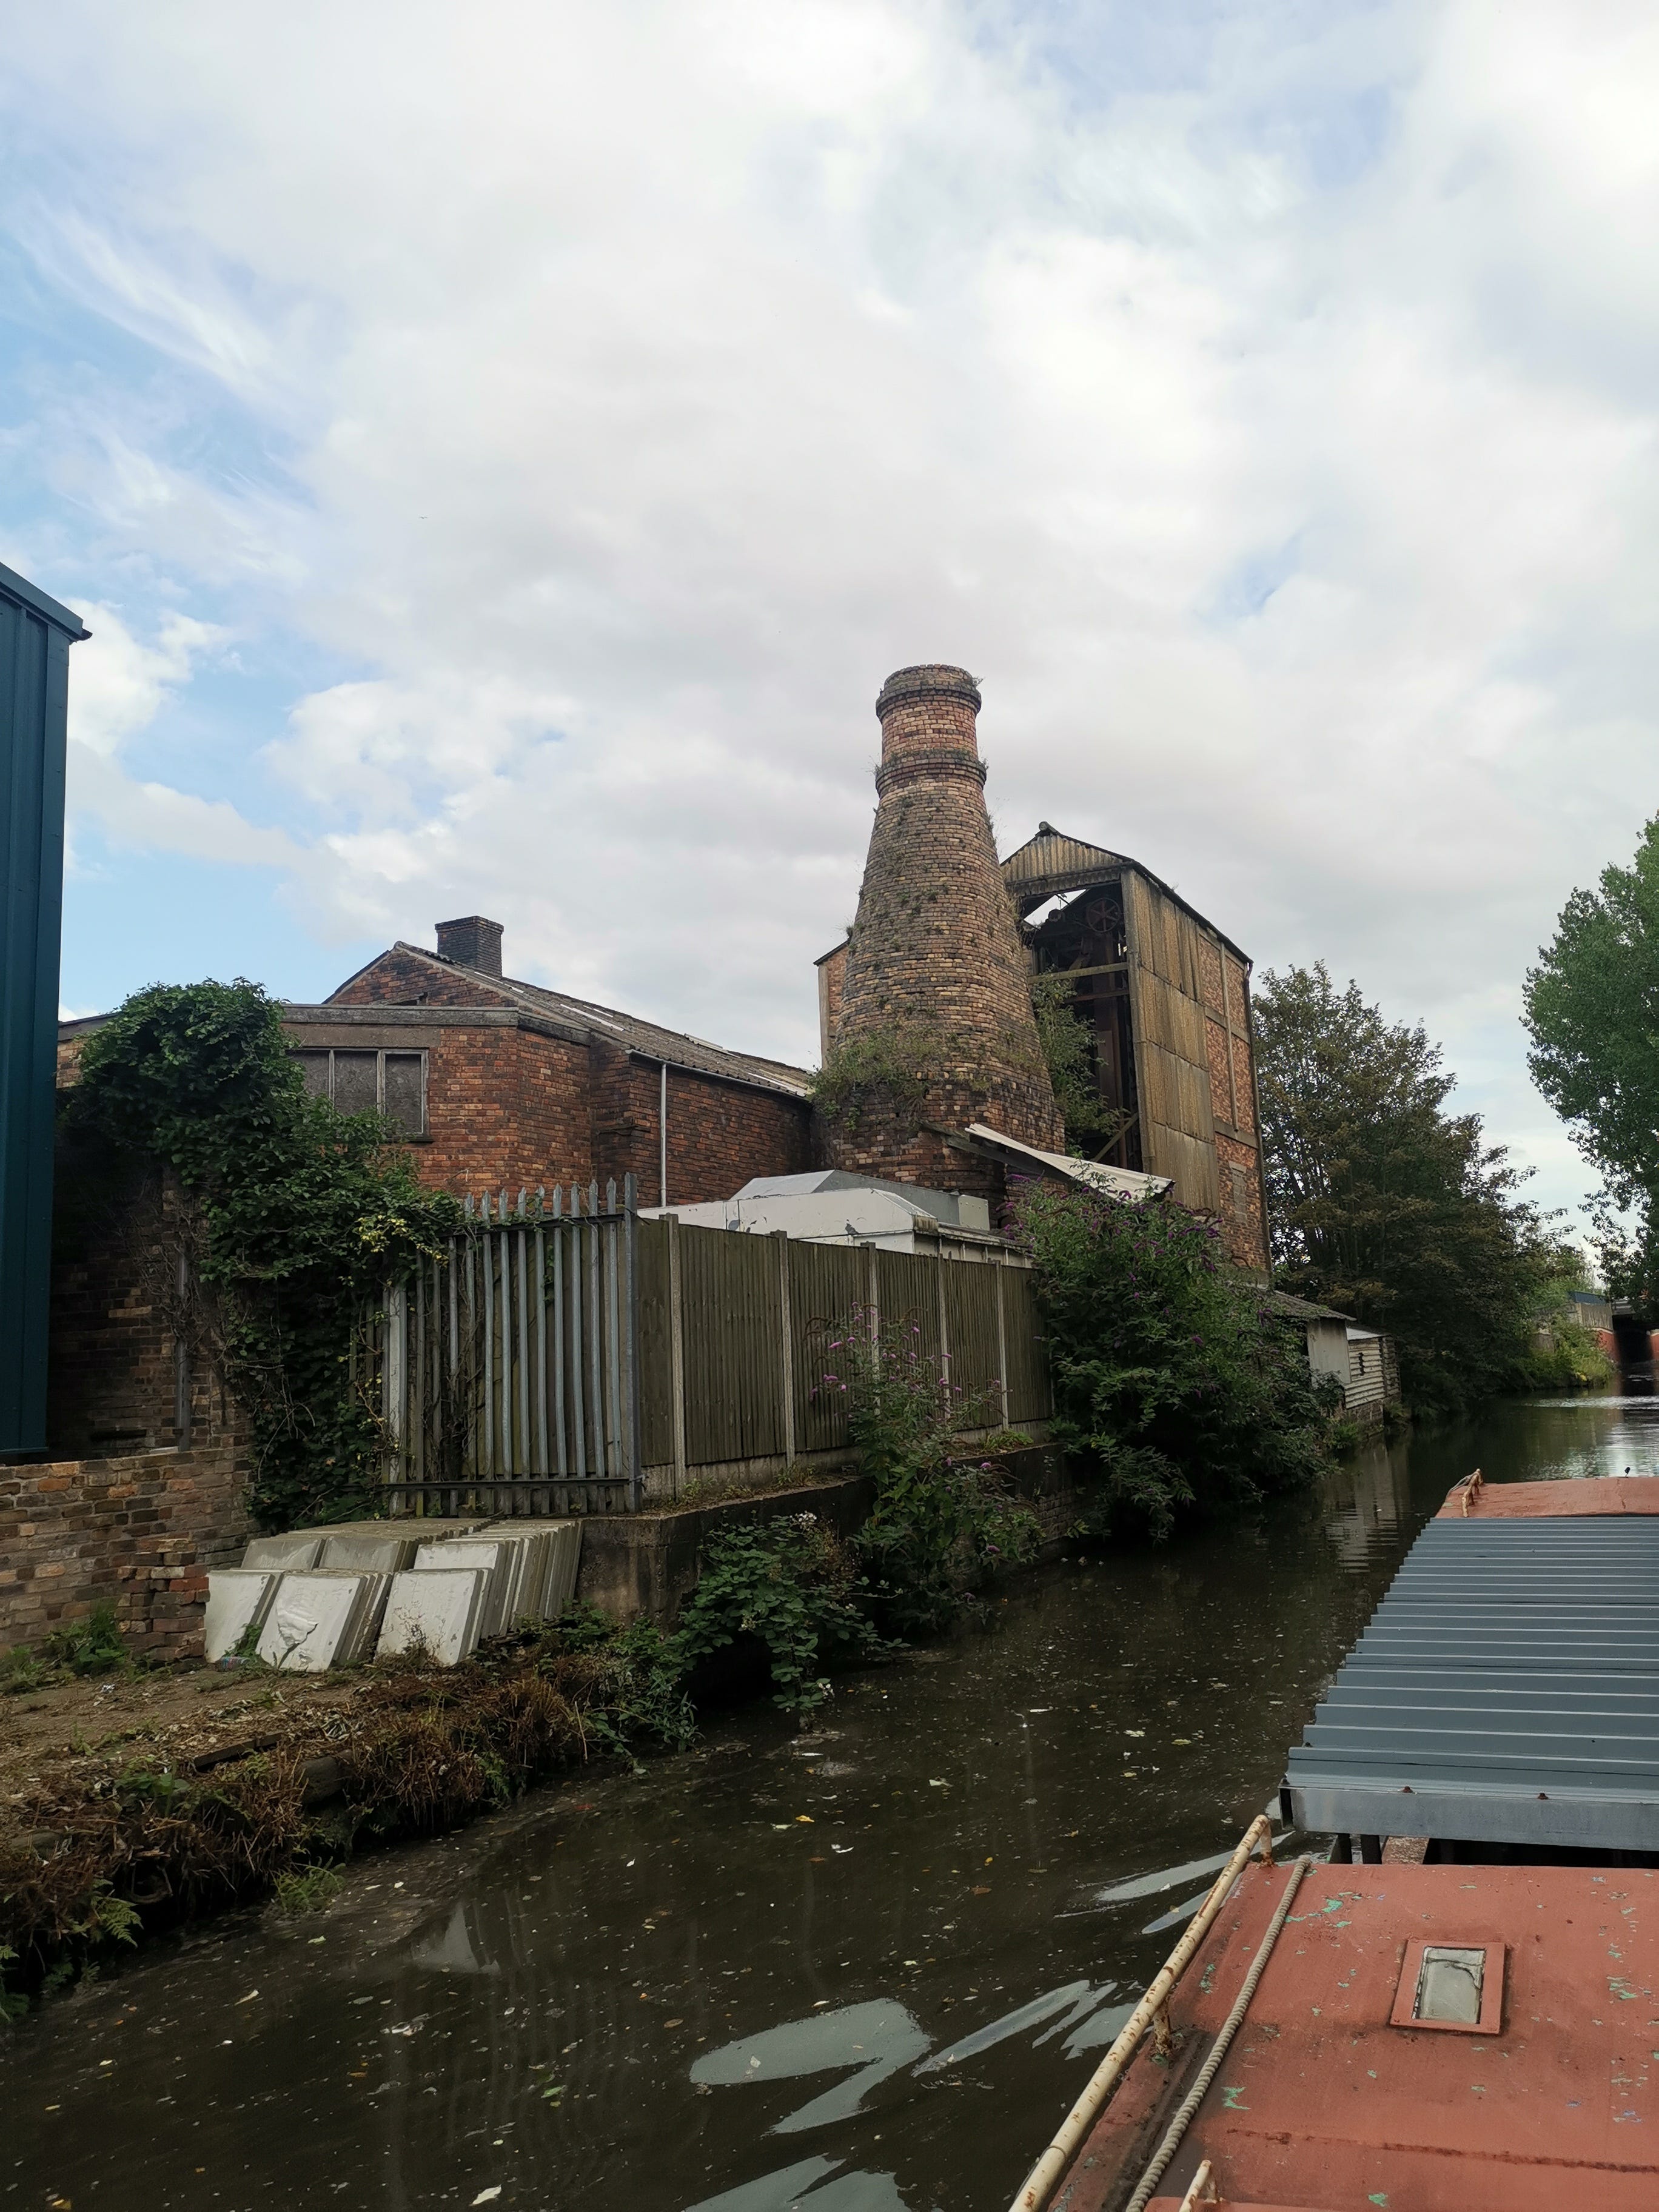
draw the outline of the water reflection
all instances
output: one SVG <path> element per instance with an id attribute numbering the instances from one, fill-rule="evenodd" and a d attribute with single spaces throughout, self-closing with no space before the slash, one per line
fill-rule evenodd
<path id="1" fill-rule="evenodd" d="M 23 2024 L 9 2048 L 4 2178 L 24 2203 L 54 2197 L 197 2212 L 336 2202 L 412 2212 L 500 2191 L 501 2212 L 551 2212 L 603 2188 L 646 2212 L 975 2212 L 1000 2210 L 1170 1944 L 1169 1929 L 1279 1784 L 1285 1754 L 1425 1515 L 1478 1463 L 1492 1480 L 1659 1470 L 1659 1401 L 1523 1405 L 1358 1455 L 1316 1508 L 1037 1578 L 999 1607 L 998 1630 L 842 1684 L 828 1728 L 797 1742 L 764 1708 L 728 1720 L 696 1754 L 544 1798 L 471 1839 L 363 1862 L 341 1910 L 314 1923 L 227 1923 L 172 1952 L 159 1949 Z M 412 1925 L 404 1905 L 422 1888 L 430 1903 Z"/>

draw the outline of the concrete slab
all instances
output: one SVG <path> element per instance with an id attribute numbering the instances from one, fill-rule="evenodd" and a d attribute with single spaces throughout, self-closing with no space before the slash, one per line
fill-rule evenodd
<path id="1" fill-rule="evenodd" d="M 244 1568 L 263 1568 L 277 1572 L 307 1570 L 317 1566 L 325 1539 L 325 1531 L 313 1529 L 252 1538 L 246 1547 L 241 1564 Z"/>
<path id="2" fill-rule="evenodd" d="M 477 1565 L 451 1567 L 428 1565 L 392 1577 L 377 1648 L 377 1656 L 383 1657 L 418 1651 L 438 1664 L 457 1664 L 476 1648 L 490 1577 L 489 1568 Z"/>
<path id="3" fill-rule="evenodd" d="M 273 1596 L 258 1647 L 258 1656 L 273 1667 L 289 1672 L 320 1672 L 333 1665 L 353 1663 L 371 1645 L 392 1577 L 382 1574 L 315 1571 L 284 1573 Z"/>
<path id="4" fill-rule="evenodd" d="M 582 1522 L 576 1518 L 538 1520 L 528 1526 L 524 1522 L 492 1522 L 479 1534 L 487 1537 L 526 1540 L 531 1551 L 522 1586 L 518 1595 L 518 1616 L 536 1620 L 556 1620 L 573 1604 L 581 1553 Z"/>
<path id="5" fill-rule="evenodd" d="M 353 1571 L 377 1571 L 392 1575 L 410 1566 L 420 1540 L 416 1536 L 382 1533 L 352 1533 L 329 1536 L 322 1545 L 320 1558 L 315 1564 L 322 1568 Z"/>
<path id="6" fill-rule="evenodd" d="M 278 1574 L 265 1568 L 216 1569 L 210 1572 L 204 1623 L 204 1656 L 213 1664 L 233 1653 L 250 1627 L 262 1627 L 279 1579 Z"/>
<path id="7" fill-rule="evenodd" d="M 413 1565 L 416 1571 L 471 1567 L 483 1571 L 485 1581 L 478 1634 L 481 1640 L 501 1632 L 512 1578 L 514 1547 L 504 1539 L 469 1537 L 420 1545 Z"/>

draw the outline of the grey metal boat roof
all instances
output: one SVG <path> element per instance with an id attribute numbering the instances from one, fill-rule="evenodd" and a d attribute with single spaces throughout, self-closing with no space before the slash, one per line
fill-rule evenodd
<path id="1" fill-rule="evenodd" d="M 1308 1830 L 1623 1850 L 1659 1850 L 1659 1516 L 1607 1515 L 1591 1518 L 1436 1519 L 1425 1528 L 1288 1761 L 1286 1813 Z"/>

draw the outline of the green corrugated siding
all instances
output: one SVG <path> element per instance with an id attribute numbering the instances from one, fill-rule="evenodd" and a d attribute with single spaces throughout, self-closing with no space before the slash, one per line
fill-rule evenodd
<path id="1" fill-rule="evenodd" d="M 63 868 L 65 720 L 69 645 L 81 632 L 77 619 L 40 596 L 23 580 L 0 569 L 0 1456 L 40 1455 L 45 1450 L 56 1052 Z"/>
<path id="2" fill-rule="evenodd" d="M 978 1416 L 974 1425 L 996 1426 L 1001 1420 L 1000 1396 L 998 1389 L 999 1360 L 996 1268 L 988 1264 L 950 1261 L 944 1266 L 951 1382 L 963 1396 L 963 1419 Z"/>
<path id="3" fill-rule="evenodd" d="M 1048 1419 L 1053 1410 L 1048 1374 L 1042 1340 L 1041 1321 L 1030 1272 L 1010 1267 L 1005 1273 L 1006 1327 L 1009 1369 L 1009 1419 L 1011 1425 Z"/>

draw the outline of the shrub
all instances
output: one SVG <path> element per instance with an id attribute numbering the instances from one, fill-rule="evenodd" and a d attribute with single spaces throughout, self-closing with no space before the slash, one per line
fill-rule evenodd
<path id="1" fill-rule="evenodd" d="M 1167 1200 L 1137 1203 L 1090 1190 L 1028 1184 L 1014 1205 L 1017 1231 L 1033 1258 L 1048 1341 L 1060 1442 L 1091 1462 L 1103 1486 L 1096 1520 L 1103 1529 L 1123 1520 L 1163 1539 L 1183 1516 L 1311 1485 L 1326 1464 L 1325 1419 L 1300 1347 L 1224 1267 L 1217 1234 Z"/>
<path id="2" fill-rule="evenodd" d="M 809 1512 L 763 1522 L 744 1522 L 714 1530 L 704 1547 L 699 1583 L 682 1611 L 678 1629 L 670 1642 L 673 1662 L 683 1671 L 748 1635 L 764 1646 L 769 1662 L 775 1703 L 786 1711 L 805 1714 L 823 1704 L 830 1692 L 823 1668 L 880 1656 L 882 1642 L 856 1601 L 858 1576 L 854 1559 L 832 1530 Z"/>
<path id="3" fill-rule="evenodd" d="M 939 1357 L 927 1348 L 916 1323 L 876 1318 L 855 1307 L 842 1335 L 827 1346 L 832 1363 L 818 1389 L 844 1394 L 849 1401 L 849 1433 L 859 1451 L 861 1471 L 873 1479 L 875 1496 L 871 1514 L 851 1547 L 864 1570 L 867 1596 L 885 1628 L 900 1634 L 935 1633 L 963 1613 L 975 1591 L 1000 1572 L 1034 1557 L 1039 1536 L 1035 1517 L 1006 1494 L 987 1455 L 962 1456 L 962 1433 L 989 1425 L 989 1396 L 969 1394 L 952 1384 Z"/>

